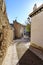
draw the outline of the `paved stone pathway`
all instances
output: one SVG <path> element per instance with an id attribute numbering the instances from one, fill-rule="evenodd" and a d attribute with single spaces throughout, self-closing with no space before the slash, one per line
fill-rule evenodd
<path id="1" fill-rule="evenodd" d="M 27 45 L 23 45 L 25 44 L 25 41 L 26 40 L 16 40 L 14 41 L 13 41 L 12 45 L 8 47 L 6 55 L 2 64 L 3 65 L 16 65 L 21 57 L 22 57 L 25 52 L 26 52 L 27 48 L 25 46 Z M 20 47 L 23 49 L 20 50 L 22 51 L 18 51 L 22 54 L 18 55 L 17 45 L 20 49 Z M 21 41 L 24 42 L 24 44 L 22 44 L 22 47 L 21 46 L 18 46 Z"/>
<path id="2" fill-rule="evenodd" d="M 12 50 L 12 56 L 11 61 L 11 65 L 16 65 L 19 59 L 18 58 L 16 46 L 16 44 L 14 44 Z"/>
<path id="3" fill-rule="evenodd" d="M 18 58 L 16 49 L 16 45 L 15 44 L 10 46 L 9 47 L 6 54 L 5 58 L 2 64 L 3 65 L 16 65 L 18 61 Z"/>
<path id="4" fill-rule="evenodd" d="M 8 47 L 6 55 L 4 60 L 2 64 L 3 65 L 43 65 L 43 60 L 42 60 L 37 56 L 29 49 L 30 47 L 30 43 L 24 40 L 25 41 L 17 40 L 12 42 L 14 43 L 12 45 Z"/>
<path id="5" fill-rule="evenodd" d="M 18 63 L 16 64 L 19 65 L 43 65 L 43 60 L 41 60 L 35 53 L 34 54 L 32 50 L 29 49 L 31 49 L 29 41 L 28 43 L 24 44 L 26 43 L 21 43 L 17 44 L 17 48 L 18 58 L 20 59 Z"/>

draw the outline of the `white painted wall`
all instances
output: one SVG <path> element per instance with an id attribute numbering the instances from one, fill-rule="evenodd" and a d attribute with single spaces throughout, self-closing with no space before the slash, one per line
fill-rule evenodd
<path id="1" fill-rule="evenodd" d="M 32 20 L 31 27 L 31 42 L 32 42 L 39 46 L 43 47 L 43 12 L 38 13 L 37 15 L 33 16 L 31 20 Z"/>

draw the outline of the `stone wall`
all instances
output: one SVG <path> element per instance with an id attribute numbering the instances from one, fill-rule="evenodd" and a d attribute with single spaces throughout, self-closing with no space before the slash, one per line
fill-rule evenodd
<path id="1" fill-rule="evenodd" d="M 23 36 L 24 32 L 24 30 L 25 26 L 19 23 L 15 20 L 13 24 L 13 26 L 15 30 L 15 37 L 17 38 L 21 38 Z"/>
<path id="2" fill-rule="evenodd" d="M 1 65 L 4 58 L 6 54 L 7 47 L 12 43 L 13 39 L 13 31 L 10 26 L 9 21 L 7 16 L 5 3 L 4 0 L 0 0 L 0 65 Z"/>

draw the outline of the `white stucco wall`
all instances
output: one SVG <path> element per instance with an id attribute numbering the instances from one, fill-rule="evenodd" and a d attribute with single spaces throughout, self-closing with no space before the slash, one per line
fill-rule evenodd
<path id="1" fill-rule="evenodd" d="M 38 13 L 37 15 L 33 16 L 31 20 L 32 20 L 31 27 L 31 42 L 32 42 L 39 46 L 43 47 L 43 12 Z"/>

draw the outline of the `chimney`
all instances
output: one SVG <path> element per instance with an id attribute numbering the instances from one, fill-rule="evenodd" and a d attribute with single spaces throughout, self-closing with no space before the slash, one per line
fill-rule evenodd
<path id="1" fill-rule="evenodd" d="M 37 4 L 35 4 L 33 8 L 33 10 L 34 12 L 37 8 Z"/>

